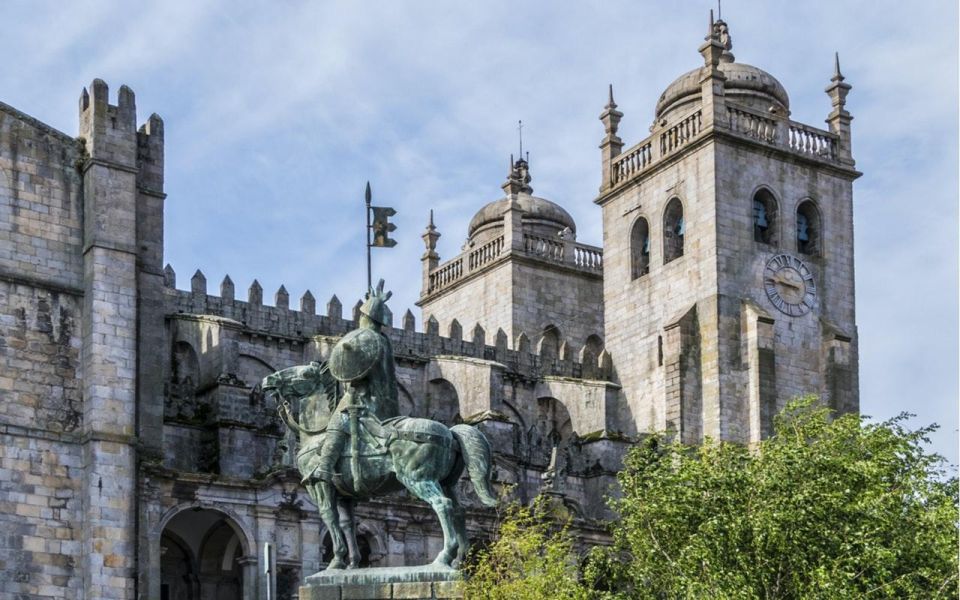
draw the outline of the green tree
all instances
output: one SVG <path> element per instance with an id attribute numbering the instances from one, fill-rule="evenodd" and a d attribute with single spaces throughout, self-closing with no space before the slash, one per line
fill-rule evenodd
<path id="1" fill-rule="evenodd" d="M 586 576 L 596 590 L 592 597 L 623 598 L 958 598 L 958 498 L 956 477 L 947 477 L 943 459 L 924 450 L 931 427 L 910 431 L 905 425 L 908 414 L 874 425 L 853 414 L 834 418 L 811 397 L 793 403 L 776 419 L 774 435 L 753 447 L 710 441 L 692 449 L 659 437 L 650 438 L 630 452 L 618 477 L 623 496 L 612 503 L 622 519 L 612 528 L 614 547 L 595 551 Z"/>
<path id="2" fill-rule="evenodd" d="M 579 583 L 577 556 L 573 547 L 573 542 L 563 518 L 549 501 L 540 497 L 529 507 L 514 503 L 507 506 L 498 528 L 496 536 L 489 546 L 477 551 L 467 569 L 467 578 L 464 591 L 466 599 L 487 600 L 585 600 L 590 597 L 586 588 Z"/>

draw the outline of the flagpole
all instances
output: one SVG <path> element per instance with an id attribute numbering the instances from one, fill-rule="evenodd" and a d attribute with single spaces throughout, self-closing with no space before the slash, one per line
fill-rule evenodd
<path id="1" fill-rule="evenodd" d="M 369 180 L 366 185 L 365 196 L 366 218 L 366 252 L 368 293 L 372 286 L 371 261 L 371 226 L 370 219 L 372 195 Z"/>

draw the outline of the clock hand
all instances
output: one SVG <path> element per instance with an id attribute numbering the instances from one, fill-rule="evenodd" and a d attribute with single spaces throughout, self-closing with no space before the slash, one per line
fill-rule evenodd
<path id="1" fill-rule="evenodd" d="M 801 289 L 799 285 L 793 282 L 788 280 L 782 276 L 774 277 L 773 280 L 776 283 L 798 290 Z"/>

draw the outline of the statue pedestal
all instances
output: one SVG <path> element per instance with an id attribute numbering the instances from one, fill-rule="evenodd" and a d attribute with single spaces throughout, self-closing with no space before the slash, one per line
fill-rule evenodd
<path id="1" fill-rule="evenodd" d="M 299 590 L 299 600 L 375 600 L 388 599 L 433 600 L 459 599 L 463 597 L 462 586 L 462 576 L 458 570 L 429 565 L 414 567 L 395 567 L 342 570 L 326 570 L 307 577 L 305 583 Z"/>

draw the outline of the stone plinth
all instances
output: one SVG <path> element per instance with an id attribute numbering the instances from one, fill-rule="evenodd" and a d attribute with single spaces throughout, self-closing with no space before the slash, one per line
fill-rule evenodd
<path id="1" fill-rule="evenodd" d="M 408 567 L 376 568 L 349 570 L 327 570 L 307 577 L 305 584 L 299 590 L 299 600 L 371 600 L 390 599 L 425 600 L 458 599 L 463 597 L 462 586 L 462 576 L 458 570 L 428 565 L 417 567 Z"/>

